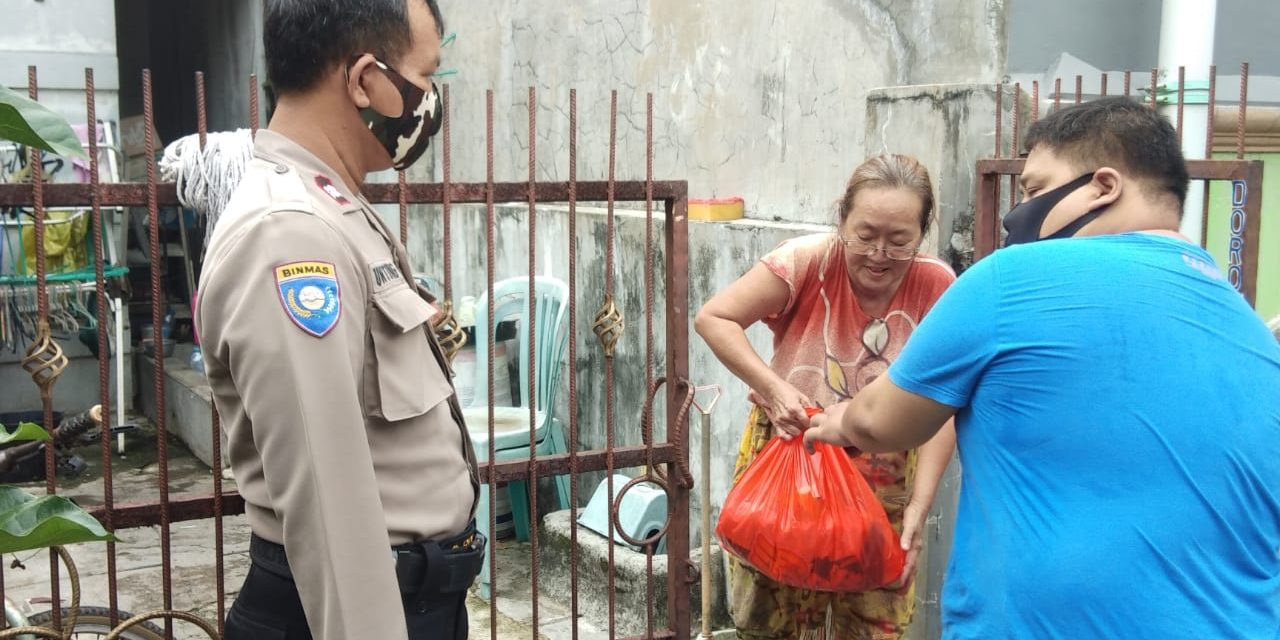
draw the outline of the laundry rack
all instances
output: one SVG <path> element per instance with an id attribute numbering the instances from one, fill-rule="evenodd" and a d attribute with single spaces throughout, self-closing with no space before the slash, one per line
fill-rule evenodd
<path id="1" fill-rule="evenodd" d="M 25 350 L 35 316 L 36 278 L 29 266 L 31 262 L 24 240 L 24 231 L 30 231 L 35 223 L 33 211 L 26 208 L 12 208 L 0 214 L 0 355 L 11 355 Z M 75 238 L 85 259 L 77 268 L 51 269 L 46 275 L 50 325 L 59 341 L 76 340 L 73 329 L 96 328 L 97 316 L 87 308 L 88 296 L 96 291 L 96 259 L 90 207 L 56 207 L 46 211 L 46 233 L 63 225 L 83 225 L 86 230 L 82 238 Z M 114 330 L 108 337 L 109 345 L 96 345 L 98 349 L 108 349 L 108 356 L 113 362 L 116 379 L 116 425 L 123 425 L 125 420 L 125 362 L 123 356 L 128 347 L 124 336 L 125 308 L 120 283 L 128 273 L 117 239 L 121 237 L 123 207 L 101 207 L 104 277 L 108 282 L 109 318 Z M 109 121 L 97 121 L 101 182 L 120 182 L 122 159 L 117 124 Z M 29 181 L 29 158 L 22 147 L 9 142 L 0 142 L 0 182 Z M 50 154 L 44 154 L 45 179 L 50 182 L 89 182 L 86 165 Z M 87 126 L 73 125 L 88 153 Z M 119 432 L 116 445 L 124 453 L 124 434 Z"/>

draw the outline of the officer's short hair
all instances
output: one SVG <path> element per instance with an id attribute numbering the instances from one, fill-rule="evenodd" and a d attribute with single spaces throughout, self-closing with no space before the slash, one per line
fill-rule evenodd
<path id="1" fill-rule="evenodd" d="M 1145 179 L 1158 191 L 1176 197 L 1180 211 L 1187 195 L 1189 176 L 1174 126 L 1149 107 L 1124 97 L 1109 97 L 1064 108 L 1033 124 L 1028 130 L 1024 145 L 1028 152 L 1040 145 L 1075 166 L 1083 173 L 1109 166 L 1137 178 Z"/>
<path id="2" fill-rule="evenodd" d="M 345 64 L 351 57 L 364 53 L 372 53 L 382 61 L 394 64 L 410 45 L 412 38 L 407 15 L 407 2 L 425 2 L 435 20 L 438 31 L 443 34 L 443 19 L 436 0 L 266 0 L 263 33 L 266 70 L 274 92 L 278 95 L 309 89 L 336 64 Z"/>

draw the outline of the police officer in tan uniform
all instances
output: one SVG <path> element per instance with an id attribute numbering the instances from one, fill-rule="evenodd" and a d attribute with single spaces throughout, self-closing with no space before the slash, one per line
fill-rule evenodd
<path id="1" fill-rule="evenodd" d="M 431 332 L 432 299 L 415 285 L 406 251 L 359 192 L 367 171 L 406 167 L 421 155 L 441 122 L 441 107 L 431 77 L 440 63 L 441 19 L 434 0 L 267 0 L 264 24 L 266 66 L 279 101 L 268 128 L 257 133 L 253 159 L 214 231 L 201 279 L 197 315 L 209 379 L 229 444 L 229 455 L 252 531 L 250 572 L 226 620 L 226 639 L 373 639 L 466 638 L 465 593 L 480 568 L 485 541 L 475 533 L 473 517 L 478 489 L 475 460 L 443 355 Z"/>

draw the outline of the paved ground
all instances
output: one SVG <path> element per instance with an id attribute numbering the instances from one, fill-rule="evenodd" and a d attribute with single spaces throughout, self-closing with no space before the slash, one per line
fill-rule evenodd
<path id="1" fill-rule="evenodd" d="M 500 540 L 497 549 L 499 571 L 497 616 L 491 616 L 489 603 L 473 594 L 469 599 L 471 638 L 556 640 L 573 637 L 566 594 L 539 594 L 539 632 L 535 634 L 531 625 L 530 545 Z M 214 621 L 218 609 L 214 521 L 206 520 L 171 524 L 171 588 L 174 607 Z M 162 608 L 164 597 L 159 527 L 119 531 L 122 542 L 116 545 L 116 566 L 118 607 L 136 613 Z M 113 456 L 114 494 L 117 503 L 157 500 L 159 495 L 157 458 L 152 435 L 131 434 L 125 457 Z M 49 610 L 49 564 L 47 552 L 39 551 L 4 558 L 3 585 L 7 596 L 31 612 Z M 81 577 L 82 605 L 108 606 L 109 592 L 106 544 L 84 544 L 71 549 Z M 212 491 L 210 470 L 187 451 L 180 442 L 171 439 L 168 445 L 170 498 Z M 247 570 L 247 544 L 249 532 L 242 517 L 224 518 L 224 567 L 226 607 L 235 596 Z M 88 507 L 103 504 L 102 463 L 100 449 L 94 444 L 77 451 L 90 465 L 83 477 L 59 483 L 59 492 Z M 587 619 L 580 619 L 577 638 L 588 640 L 606 639 L 609 635 Z M 176 623 L 173 637 L 194 640 L 208 636 L 189 623 Z M 62 575 L 62 599 L 69 603 L 69 584 L 64 571 Z M 34 493 L 42 493 L 43 484 L 31 488 Z"/>

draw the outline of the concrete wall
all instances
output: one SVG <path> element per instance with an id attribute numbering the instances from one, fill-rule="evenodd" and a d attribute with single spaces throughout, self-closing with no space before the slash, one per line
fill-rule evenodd
<path id="1" fill-rule="evenodd" d="M 444 67 L 459 70 L 453 78 L 454 176 L 484 176 L 484 88 L 495 89 L 497 179 L 521 179 L 527 175 L 527 86 L 539 88 L 539 177 L 562 180 L 566 173 L 568 89 L 578 88 L 580 176 L 602 177 L 606 171 L 610 88 L 619 89 L 618 177 L 644 177 L 645 92 L 654 93 L 655 174 L 688 178 L 691 197 L 743 196 L 749 217 L 825 224 L 850 172 L 865 157 L 864 100 L 873 87 L 924 83 L 993 81 L 1004 72 L 1005 0 L 917 0 L 910 2 L 851 1 L 743 3 L 726 0 L 578 1 L 551 8 L 536 2 L 482 4 L 442 1 L 447 30 L 458 36 L 444 51 Z"/>
<path id="2" fill-rule="evenodd" d="M 94 67 L 98 119 L 118 119 L 118 83 L 114 8 L 112 3 L 96 0 L 54 0 L 43 2 L 32 0 L 0 0 L 0 16 L 6 16 L 8 27 L 0 31 L 0 84 L 20 90 L 25 96 L 27 85 L 27 66 L 37 65 L 41 102 L 58 112 L 73 123 L 85 121 L 84 72 L 85 67 Z"/>

